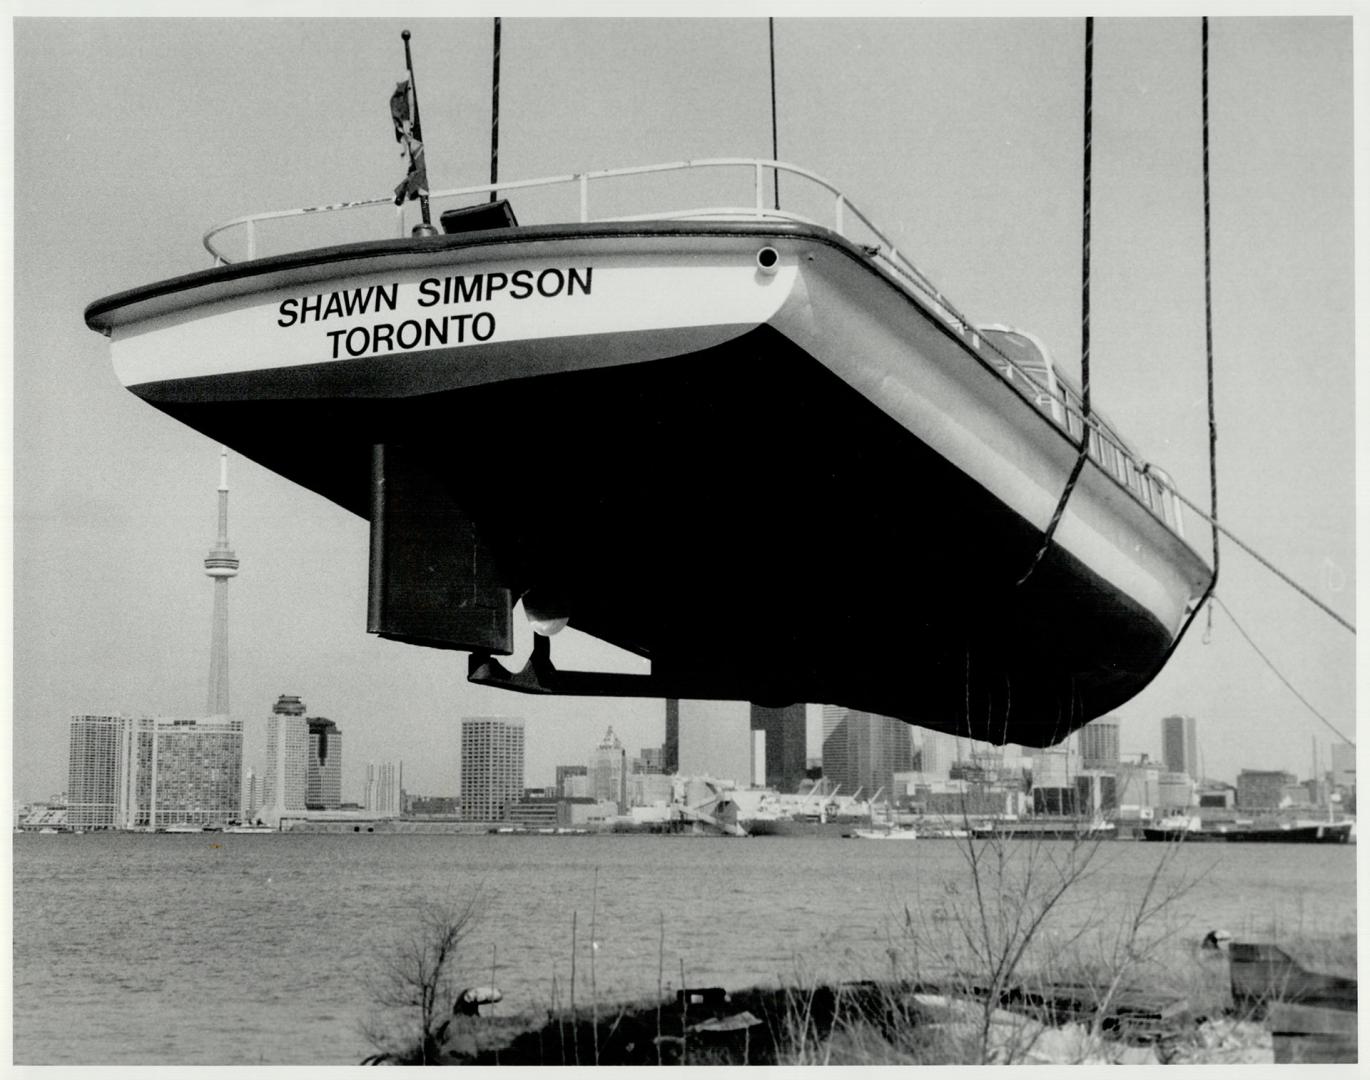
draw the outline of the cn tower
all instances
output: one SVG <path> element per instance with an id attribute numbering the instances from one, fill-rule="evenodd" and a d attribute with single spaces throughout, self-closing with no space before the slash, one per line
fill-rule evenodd
<path id="1" fill-rule="evenodd" d="M 238 573 L 239 561 L 229 546 L 227 532 L 228 489 L 227 482 L 227 449 L 221 447 L 220 462 L 220 480 L 218 490 L 218 539 L 204 562 L 205 571 L 214 581 L 213 617 L 207 711 L 210 716 L 228 715 L 229 701 L 226 654 L 228 629 L 227 600 L 228 580 Z"/>

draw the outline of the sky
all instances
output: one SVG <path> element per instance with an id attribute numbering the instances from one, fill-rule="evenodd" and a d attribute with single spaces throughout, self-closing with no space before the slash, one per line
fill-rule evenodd
<path id="1" fill-rule="evenodd" d="M 96 19 L 27 17 L 14 21 L 13 796 L 35 800 L 66 789 L 68 717 L 93 711 L 192 717 L 205 711 L 212 589 L 201 564 L 215 537 L 219 446 L 123 391 L 111 370 L 106 340 L 83 326 L 85 305 L 108 294 L 210 266 L 199 238 L 212 225 L 247 213 L 382 196 L 404 177 L 387 103 L 405 68 L 400 30 L 410 28 L 431 185 L 446 189 L 488 180 L 491 19 Z M 1355 621 L 1354 147 L 1351 19 L 1225 17 L 1210 22 L 1213 313 L 1220 516 L 1225 526 L 1346 619 Z M 1037 333 L 1065 369 L 1079 370 L 1084 19 L 818 19 L 781 17 L 775 21 L 778 156 L 835 181 L 972 321 L 1014 324 Z M 610 723 L 631 751 L 662 742 L 660 701 L 530 698 L 466 684 L 464 655 L 383 642 L 366 634 L 367 523 L 231 453 L 230 537 L 242 566 L 229 588 L 231 712 L 246 724 L 246 764 L 261 764 L 266 714 L 280 693 L 296 694 L 344 731 L 344 797 L 358 797 L 366 761 L 402 760 L 409 792 L 455 793 L 462 716 L 518 716 L 527 724 L 527 784 L 550 784 L 556 763 L 583 761 Z M 1094 53 L 1091 369 L 1094 404 L 1145 458 L 1162 466 L 1200 506 L 1208 503 L 1200 99 L 1200 22 L 1198 18 L 1097 19 Z M 772 154 L 766 19 L 504 19 L 502 30 L 500 177 L 507 180 L 696 157 Z M 1240 768 L 1287 768 L 1306 778 L 1336 737 L 1281 681 L 1220 608 L 1208 635 L 1202 616 L 1154 684 L 1118 710 L 1123 751 L 1160 754 L 1160 719 L 1175 712 L 1196 716 L 1205 773 L 1232 781 Z M 1218 596 L 1280 673 L 1338 730 L 1355 739 L 1356 638 L 1232 545 L 1224 543 Z M 554 645 L 562 667 L 614 666 L 615 652 L 569 630 Z M 764 633 L 759 612 L 736 611 L 742 632 Z M 514 196 L 515 211 L 529 224 L 539 208 Z"/>

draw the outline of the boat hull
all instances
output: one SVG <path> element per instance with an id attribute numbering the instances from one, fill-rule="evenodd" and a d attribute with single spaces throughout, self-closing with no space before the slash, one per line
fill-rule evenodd
<path id="1" fill-rule="evenodd" d="M 1266 828 L 1236 827 L 1212 830 L 1147 828 L 1142 830 L 1142 838 L 1149 841 L 1164 841 L 1189 843 L 1212 842 L 1241 843 L 1260 843 L 1343 844 L 1351 842 L 1352 825 L 1348 822 L 1333 823 L 1313 823 L 1285 828 Z"/>
<path id="2" fill-rule="evenodd" d="M 523 594 L 551 598 L 577 628 L 651 659 L 654 685 L 669 696 L 841 704 L 976 738 L 1046 746 L 1136 694 L 1163 665 L 1209 575 L 1202 561 L 1113 480 L 1090 463 L 1052 545 L 1035 561 L 1076 451 L 1065 433 L 948 327 L 831 233 L 770 227 L 515 231 L 501 237 L 405 246 L 375 245 L 194 277 L 94 304 L 87 320 L 112 334 L 116 368 L 130 389 L 161 410 L 373 522 L 372 630 L 406 641 L 496 655 L 511 651 L 510 605 Z M 376 293 L 394 281 L 398 306 L 384 313 L 388 339 L 444 310 L 445 345 L 379 350 L 376 311 L 299 324 L 300 314 Z M 531 285 L 528 297 L 471 293 L 495 274 Z M 780 250 L 777 272 L 763 275 L 750 258 L 762 242 Z M 458 301 L 421 305 L 459 276 Z M 492 315 L 489 339 L 475 340 L 479 314 Z M 414 581 L 417 566 L 440 566 L 437 578 Z M 460 343 L 449 320 L 467 315 Z"/>

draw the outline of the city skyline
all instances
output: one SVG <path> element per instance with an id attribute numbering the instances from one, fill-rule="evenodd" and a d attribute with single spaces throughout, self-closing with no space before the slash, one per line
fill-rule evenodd
<path id="1" fill-rule="evenodd" d="M 62 786 L 68 717 L 85 712 L 195 716 L 202 700 L 206 609 L 187 586 L 191 560 L 202 560 L 206 461 L 218 446 L 153 413 L 115 385 L 103 342 L 78 325 L 81 308 L 99 295 L 202 268 L 204 227 L 246 212 L 382 193 L 394 185 L 385 98 L 393 87 L 399 20 L 159 21 L 27 19 L 15 25 L 15 206 L 79 206 L 105 226 L 100 260 L 52 214 L 18 213 L 15 224 L 15 795 L 38 798 Z M 1353 546 L 1350 22 L 1344 19 L 1213 20 L 1215 327 L 1224 523 L 1335 608 L 1349 612 L 1356 583 Z M 839 180 L 971 316 L 1035 329 L 1067 368 L 1078 353 L 1078 20 L 794 20 L 776 19 L 782 157 Z M 231 661 L 250 760 L 260 760 L 265 715 L 277 693 L 294 688 L 349 731 L 343 786 L 355 793 L 364 761 L 405 756 L 414 790 L 443 790 L 456 773 L 459 716 L 523 712 L 530 733 L 529 768 L 543 772 L 612 723 L 628 745 L 660 744 L 664 707 L 659 701 L 518 701 L 466 683 L 464 657 L 381 642 L 365 635 L 366 525 L 245 460 L 234 462 L 234 547 L 248 569 L 235 579 Z M 1100 406 L 1200 502 L 1206 485 L 1196 154 L 1197 19 L 1099 20 L 1096 376 Z M 509 93 L 503 162 L 511 177 L 732 152 L 751 156 L 769 147 L 763 20 L 528 20 L 507 23 Z M 1234 779 L 1238 756 L 1271 768 L 1332 737 L 1265 666 L 1219 609 L 1209 636 L 1204 615 L 1151 688 L 1117 711 L 1122 752 L 1160 755 L 1158 720 L 1185 713 L 1203 722 L 1206 771 Z M 1232 547 L 1226 548 L 1218 594 L 1299 691 L 1354 739 L 1354 640 Z M 478 126 L 489 25 L 457 20 L 414 25 L 414 45 L 432 105 L 424 113 L 435 183 L 479 180 Z M 634 666 L 569 629 L 554 644 L 565 667 Z M 280 95 L 311 104 L 285 160 L 277 152 Z M 243 50 L 282 74 L 273 91 L 215 61 Z M 579 100 L 585 113 L 565 132 L 537 107 L 544 92 Z M 147 214 L 106 176 L 170 178 L 147 193 Z M 830 98 L 799 74 L 817 57 L 831 64 L 842 92 Z M 191 103 L 154 127 L 130 121 L 170 96 Z M 696 131 L 667 130 L 680 110 L 721 119 Z M 101 564 L 116 550 L 119 570 L 78 582 L 70 567 Z M 1317 356 L 1317 378 L 1289 378 L 1289 356 Z M 652 57 L 651 96 L 624 93 L 645 62 Z M 762 612 L 738 611 L 742 636 L 769 632 Z M 696 72 L 717 66 L 738 76 L 702 86 Z M 138 61 L 151 48 L 168 60 L 154 72 Z M 925 102 L 913 121 L 899 102 Z"/>

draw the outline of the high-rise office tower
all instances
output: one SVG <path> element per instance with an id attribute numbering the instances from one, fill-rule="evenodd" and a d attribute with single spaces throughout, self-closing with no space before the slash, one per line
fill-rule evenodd
<path id="1" fill-rule="evenodd" d="M 522 798 L 524 783 L 524 728 L 522 719 L 483 717 L 468 717 L 462 719 L 460 772 L 461 784 L 460 801 L 463 820 L 498 821 L 504 819 L 508 809 Z"/>
<path id="2" fill-rule="evenodd" d="M 950 776 L 953 766 L 957 765 L 960 759 L 960 740 L 954 735 L 929 729 L 921 729 L 921 772 L 944 779 Z"/>
<path id="3" fill-rule="evenodd" d="M 666 699 L 664 703 L 665 715 L 665 731 L 662 749 L 662 771 L 670 776 L 679 772 L 679 701 L 675 699 Z"/>
<path id="4" fill-rule="evenodd" d="M 830 786 L 840 784 L 842 794 L 853 795 L 859 791 L 868 799 L 882 791 L 882 799 L 893 799 L 898 793 L 893 792 L 893 774 L 907 769 L 912 757 L 912 739 L 910 726 L 900 720 L 856 710 L 844 710 L 840 720 L 836 721 L 823 745 L 823 773 Z"/>
<path id="5" fill-rule="evenodd" d="M 267 723 L 267 761 L 263 789 L 262 818 L 277 824 L 282 814 L 303 814 L 306 808 L 309 742 L 305 706 L 298 696 L 281 695 L 273 707 Z"/>
<path id="6" fill-rule="evenodd" d="M 769 707 L 752 704 L 750 708 L 752 731 L 764 731 L 764 784 L 781 792 L 796 792 L 805 777 L 805 769 L 807 734 L 806 707 L 802 703 L 781 707 Z"/>
<path id="7" fill-rule="evenodd" d="M 341 803 L 342 735 L 336 724 L 327 718 L 310 717 L 306 720 L 308 732 L 308 746 L 305 805 L 309 809 L 337 809 Z"/>
<path id="8" fill-rule="evenodd" d="M 375 805 L 372 809 L 380 816 L 389 817 L 399 817 L 403 811 L 403 766 L 401 762 L 382 762 L 377 773 Z"/>
<path id="9" fill-rule="evenodd" d="M 1163 757 L 1167 771 L 1184 773 L 1197 780 L 1201 779 L 1197 750 L 1196 722 L 1194 717 L 1175 715 L 1164 718 L 1162 723 Z"/>
<path id="10" fill-rule="evenodd" d="M 619 813 L 627 812 L 627 761 L 626 750 L 610 726 L 603 737 L 590 754 L 587 771 L 591 798 L 602 801 L 612 801 L 617 804 Z"/>
<path id="11" fill-rule="evenodd" d="M 218 535 L 215 545 L 204 561 L 205 573 L 213 579 L 214 587 L 210 667 L 207 710 L 209 716 L 223 716 L 229 714 L 229 692 L 227 662 L 227 643 L 228 629 L 227 596 L 228 580 L 237 574 L 240 563 L 228 542 L 227 529 L 228 501 L 227 470 L 227 450 L 222 448 L 220 456 L 220 481 L 218 491 Z"/>
<path id="12" fill-rule="evenodd" d="M 1119 724 L 1117 718 L 1112 716 L 1105 716 L 1092 721 L 1079 731 L 1079 749 L 1082 766 L 1086 769 L 1112 769 L 1118 766 L 1120 758 Z"/>

